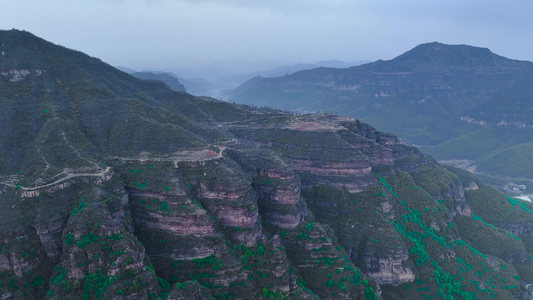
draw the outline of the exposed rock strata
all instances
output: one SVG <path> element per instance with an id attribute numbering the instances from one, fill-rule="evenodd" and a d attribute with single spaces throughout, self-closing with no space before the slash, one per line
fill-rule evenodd
<path id="1" fill-rule="evenodd" d="M 143 299 L 180 297 L 233 299 L 268 298 L 314 299 L 315 293 L 323 299 L 365 299 L 482 298 L 510 299 L 525 293 L 524 285 L 531 283 L 533 264 L 528 225 L 533 223 L 529 205 L 506 198 L 458 170 L 445 169 L 429 157 L 360 121 L 329 115 L 294 115 L 270 109 L 258 109 L 175 92 L 158 83 L 136 79 L 83 54 L 57 47 L 23 32 L 0 32 L 4 70 L 15 69 L 18 46 L 33 54 L 34 61 L 23 69 L 32 70 L 53 64 L 55 71 L 13 82 L 0 74 L 3 134 L 0 138 L 0 299 L 86 298 Z M 391 91 L 379 90 L 373 93 L 384 97 Z M 478 189 L 465 189 L 474 180 Z"/>

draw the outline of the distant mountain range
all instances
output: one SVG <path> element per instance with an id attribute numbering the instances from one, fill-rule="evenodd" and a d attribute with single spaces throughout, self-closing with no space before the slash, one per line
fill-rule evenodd
<path id="1" fill-rule="evenodd" d="M 447 45 L 435 42 L 421 45 L 389 61 L 378 61 L 345 69 L 321 68 L 299 72 L 276 78 L 254 78 L 229 93 L 229 98 L 237 102 L 278 108 L 301 112 L 329 112 L 357 118 L 375 125 L 378 129 L 397 133 L 405 142 L 418 145 L 440 159 L 466 159 L 475 161 L 469 168 L 482 172 L 508 176 L 533 178 L 533 141 L 533 63 L 508 59 L 493 53 L 489 49 L 460 45 Z"/>
<path id="2" fill-rule="evenodd" d="M 0 31 L 0 299 L 294 299 L 298 300 L 339 299 L 529 299 L 533 275 L 533 204 L 504 196 L 466 171 L 438 164 L 432 157 L 359 120 L 331 115 L 297 115 L 266 107 L 262 109 L 195 96 L 170 88 L 159 81 L 138 79 L 95 58 L 53 44 L 22 30 Z"/>
<path id="3" fill-rule="evenodd" d="M 164 83 L 169 87 L 176 90 L 182 91 L 186 91 L 185 87 L 184 86 L 177 77 L 173 76 L 170 74 L 166 73 L 144 72 L 135 72 L 130 75 L 132 75 L 138 78 L 159 81 Z"/>
<path id="4" fill-rule="evenodd" d="M 140 78 L 147 79 L 158 80 L 170 85 L 175 84 L 174 80 L 167 76 L 175 77 L 184 87 L 188 93 L 199 96 L 209 96 L 221 99 L 227 99 L 227 92 L 237 87 L 241 84 L 252 78 L 257 76 L 268 77 L 274 77 L 288 74 L 303 70 L 311 69 L 319 67 L 348 67 L 361 64 L 365 61 L 359 61 L 345 62 L 337 60 L 326 60 L 310 64 L 298 64 L 288 65 L 273 61 L 261 62 L 233 61 L 216 62 L 206 65 L 199 69 L 186 70 L 178 70 L 175 72 L 181 75 L 186 74 L 194 74 L 193 78 L 178 76 L 174 72 L 162 71 L 148 71 L 138 72 L 129 68 L 123 67 L 116 68 Z M 180 86 L 176 85 L 173 88 Z"/>

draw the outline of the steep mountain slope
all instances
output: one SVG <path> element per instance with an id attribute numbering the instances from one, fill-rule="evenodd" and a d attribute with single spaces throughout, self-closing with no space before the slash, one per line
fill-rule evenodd
<path id="1" fill-rule="evenodd" d="M 426 146 L 428 151 L 442 159 L 460 158 L 478 161 L 478 171 L 514 176 L 533 177 L 533 169 L 528 162 L 533 158 L 515 145 L 531 142 L 533 123 L 530 106 L 533 93 L 533 63 L 508 59 L 494 54 L 487 49 L 460 45 L 446 45 L 438 43 L 422 44 L 390 61 L 380 61 L 346 69 L 321 68 L 276 78 L 251 80 L 232 92 L 231 99 L 237 102 L 300 111 L 327 111 L 358 118 L 374 125 L 379 129 L 396 132 L 405 142 Z M 522 163 L 515 165 L 511 164 L 511 156 Z"/>
<path id="2" fill-rule="evenodd" d="M 83 299 L 98 298 L 131 299 L 325 299 L 528 298 L 527 285 L 533 283 L 533 207 L 521 201 L 507 198 L 463 171 L 441 167 L 433 159 L 358 120 L 327 115 L 295 115 L 271 109 L 255 109 L 174 91 L 162 84 L 137 79 L 83 54 L 53 45 L 24 31 L 0 31 L 0 75 L 0 95 L 2 131 L 0 137 L 0 299 Z"/>
<path id="3" fill-rule="evenodd" d="M 185 87 L 184 86 L 180 81 L 179 79 L 169 74 L 165 73 L 143 72 L 136 72 L 131 74 L 132 75 L 138 78 L 152 80 L 160 81 L 164 83 L 171 88 L 177 90 L 182 91 L 186 91 Z"/>

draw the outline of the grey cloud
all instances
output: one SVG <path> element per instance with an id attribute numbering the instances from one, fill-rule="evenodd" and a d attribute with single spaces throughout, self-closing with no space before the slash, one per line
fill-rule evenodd
<path id="1" fill-rule="evenodd" d="M 54 42 L 97 56 L 110 63 L 142 68 L 170 68 L 210 61 L 239 59 L 254 60 L 276 60 L 290 62 L 310 62 L 329 59 L 362 60 L 389 59 L 421 43 L 433 41 L 468 44 L 490 48 L 499 54 L 513 58 L 533 60 L 533 42 L 529 40 L 533 19 L 529 17 L 533 3 L 525 0 L 503 1 L 485 0 L 261 0 L 118 0 L 72 1 L 0 0 L 3 15 L 0 19 L 0 27 L 6 29 L 14 27 L 30 31 Z"/>

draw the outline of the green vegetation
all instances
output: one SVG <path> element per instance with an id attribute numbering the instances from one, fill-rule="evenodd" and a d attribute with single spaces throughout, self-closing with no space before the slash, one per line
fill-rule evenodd
<path id="1" fill-rule="evenodd" d="M 243 244 L 237 245 L 231 245 L 230 252 L 240 259 L 243 264 L 243 269 L 248 270 L 252 269 L 252 266 L 261 266 L 263 263 L 263 257 L 265 253 L 264 246 L 259 242 L 256 247 L 252 250 Z"/>
<path id="2" fill-rule="evenodd" d="M 322 299 L 317 295 L 312 291 L 313 290 L 308 289 L 305 282 L 299 279 L 297 279 L 296 283 L 300 288 L 308 293 L 309 293 L 314 296 L 318 299 Z"/>
<path id="3" fill-rule="evenodd" d="M 395 220 L 389 219 L 389 222 L 394 225 L 395 229 L 411 242 L 413 245 L 408 252 L 416 257 L 415 262 L 418 267 L 427 267 L 429 264 L 433 269 L 433 280 L 438 288 L 433 297 L 445 299 L 454 299 L 459 296 L 463 299 L 477 299 L 476 292 L 494 295 L 494 291 L 495 285 L 491 285 L 487 288 L 483 289 L 476 283 L 465 284 L 461 274 L 471 274 L 475 272 L 478 276 L 488 276 L 489 280 L 493 281 L 500 276 L 483 267 L 481 272 L 471 263 L 466 263 L 461 256 L 457 256 L 455 261 L 458 265 L 446 263 L 446 269 L 452 270 L 456 267 L 459 272 L 454 274 L 449 271 L 444 270 L 445 265 L 440 265 L 440 259 L 436 259 L 430 254 L 437 245 L 442 249 L 450 249 L 457 253 L 468 253 L 473 257 L 478 256 L 481 260 L 479 265 L 483 266 L 483 262 L 487 259 L 486 255 L 480 252 L 461 239 L 448 242 L 445 237 L 438 235 L 433 228 L 426 225 L 422 218 L 423 214 L 418 211 L 407 206 L 405 202 L 401 200 L 402 196 L 396 193 L 390 184 L 382 178 L 378 178 L 384 187 L 388 189 L 395 198 L 397 198 L 407 213 L 404 214 Z M 486 222 L 474 213 L 472 219 L 478 221 L 489 228 L 504 232 L 515 239 L 519 238 Z M 426 286 L 422 291 L 431 292 L 431 286 Z M 499 284 L 499 288 L 508 289 L 508 285 Z M 500 283 L 505 282 L 504 278 Z"/>
<path id="4" fill-rule="evenodd" d="M 526 201 L 518 199 L 512 199 L 512 198 L 507 196 L 507 199 L 510 204 L 511 204 L 513 208 L 516 207 L 518 207 L 524 211 L 529 213 L 533 213 L 533 211 L 529 209 L 527 204 Z"/>
<path id="5" fill-rule="evenodd" d="M 133 183 L 136 188 L 142 189 L 146 188 L 147 182 L 146 180 L 140 183 L 134 182 Z"/>
<path id="6" fill-rule="evenodd" d="M 64 243 L 68 245 L 71 245 L 73 241 L 74 237 L 73 234 L 69 234 L 71 233 L 67 234 L 66 234 L 63 240 Z"/>
<path id="7" fill-rule="evenodd" d="M 211 255 L 205 258 L 199 259 L 196 258 L 192 260 L 193 263 L 197 269 L 211 268 L 214 272 L 218 270 L 222 267 L 221 260 L 215 258 L 214 254 L 211 254 Z"/>
<path id="8" fill-rule="evenodd" d="M 426 151 L 441 159 L 470 159 L 478 162 L 477 170 L 500 175 L 533 178 L 533 169 L 531 165 L 533 149 L 531 122 L 528 109 L 523 109 L 529 102 L 529 77 L 533 72 L 528 63 L 511 60 L 494 54 L 487 50 L 463 45 L 447 45 L 431 43 L 420 45 L 392 60 L 375 62 L 346 69 L 317 69 L 304 71 L 277 78 L 254 78 L 229 93 L 231 98 L 238 102 L 293 111 L 326 111 L 355 118 L 368 123 L 385 132 L 394 132 L 409 144 L 423 145 Z M 357 86 L 357 93 L 345 88 Z M 389 75 L 402 73 L 401 77 Z M 332 85 L 323 85 L 326 80 Z"/>
<path id="9" fill-rule="evenodd" d="M 502 229 L 498 228 L 493 225 L 488 223 L 474 213 L 473 212 L 472 217 L 475 221 L 476 220 L 480 221 L 487 226 L 496 230 L 498 230 L 504 232 L 508 235 L 516 240 L 519 240 L 519 238 L 511 233 Z"/>
<path id="10" fill-rule="evenodd" d="M 283 300 L 285 299 L 289 299 L 291 298 L 287 297 L 280 292 L 277 292 L 269 290 L 265 288 L 263 288 L 263 292 L 262 294 L 264 298 L 269 299 L 279 299 Z M 216 298 L 216 295 L 215 296 Z"/>
<path id="11" fill-rule="evenodd" d="M 149 272 L 155 273 L 155 271 L 152 265 L 147 265 L 146 268 L 146 270 L 151 271 Z"/>
<path id="12" fill-rule="evenodd" d="M 84 200 L 88 197 L 81 197 L 81 198 L 78 202 L 78 206 L 73 208 L 71 212 L 71 216 L 74 216 L 85 207 L 87 206 L 87 202 L 84 202 Z"/>
<path id="13" fill-rule="evenodd" d="M 384 299 L 506 299 L 524 294 L 524 284 L 533 282 L 533 239 L 526 224 L 533 223 L 533 205 L 501 195 L 467 172 L 439 166 L 432 158 L 361 122 L 329 115 L 295 115 L 272 109 L 258 109 L 176 92 L 157 82 L 139 80 L 81 53 L 54 46 L 27 33 L 0 31 L 3 70 L 31 70 L 26 78 L 13 83 L 5 76 L 0 82 L 1 119 L 4 132 L 0 134 L 1 230 L 0 256 L 5 256 L 5 271 L 0 273 L 0 294 L 27 299 L 57 299 L 166 298 L 172 292 L 178 298 L 203 297 L 225 299 L 269 298 L 377 299 L 381 290 Z M 498 160 L 493 170 L 508 167 L 518 172 L 530 162 L 530 128 L 518 133 L 506 126 L 481 126 L 449 117 L 456 113 L 492 122 L 516 109 L 506 107 L 494 95 L 514 95 L 508 91 L 474 96 L 488 86 L 480 81 L 475 89 L 452 94 L 446 86 L 464 88 L 479 79 L 479 73 L 448 69 L 459 64 L 444 53 L 424 60 L 416 71 L 401 60 L 362 67 L 372 72 L 366 79 L 380 84 L 361 85 L 355 94 L 346 78 L 357 79 L 358 75 L 336 78 L 337 70 L 328 70 L 335 81 L 334 97 L 328 96 L 330 85 L 312 86 L 315 79 L 305 78 L 306 84 L 291 91 L 291 105 L 316 104 L 327 99 L 331 109 L 376 120 L 378 126 L 406 129 L 404 121 L 387 116 L 411 116 L 403 139 L 437 146 L 432 151 L 451 156 L 452 146 L 464 143 L 464 148 L 453 152 L 483 161 Z M 489 81 L 491 72 L 515 71 L 519 64 L 486 54 L 467 58 L 474 66 L 487 56 L 494 65 L 481 75 Z M 431 60 L 444 60 L 436 76 L 415 74 L 420 70 L 428 70 Z M 413 80 L 425 80 L 441 94 L 432 96 L 433 89 L 409 90 Z M 396 282 L 379 286 L 367 275 L 383 276 Z M 471 96 L 482 106 L 462 109 Z M 447 75 L 456 72 L 465 76 L 451 83 Z M 413 274 L 415 281 L 399 284 L 395 278 L 408 278 Z M 503 164 L 516 155 L 521 166 Z M 355 110 L 350 107 L 355 96 L 361 106 Z M 394 77 L 394 85 L 382 84 Z M 271 90 L 269 96 L 285 93 Z M 480 158 L 481 151 L 493 151 Z M 389 269 L 398 273 L 388 277 Z M 495 89 L 500 82 L 490 82 Z"/>
<path id="14" fill-rule="evenodd" d="M 97 269 L 95 273 L 85 275 L 83 278 L 83 292 L 82 296 L 84 300 L 87 299 L 99 299 L 104 294 L 106 290 L 116 278 L 112 276 L 107 276 L 102 269 Z"/>
<path id="15" fill-rule="evenodd" d="M 161 203 L 160 201 L 160 210 L 166 213 L 167 215 L 168 211 L 168 206 L 167 202 L 162 201 Z"/>
<path id="16" fill-rule="evenodd" d="M 100 236 L 98 235 L 93 235 L 93 233 L 92 232 L 88 232 L 88 233 L 80 237 L 76 242 L 76 246 L 82 248 L 84 248 L 93 243 L 97 242 L 100 238 Z"/>

